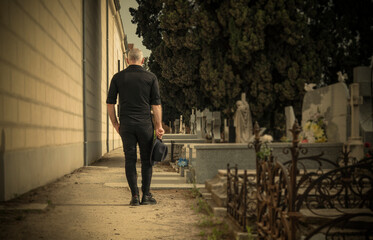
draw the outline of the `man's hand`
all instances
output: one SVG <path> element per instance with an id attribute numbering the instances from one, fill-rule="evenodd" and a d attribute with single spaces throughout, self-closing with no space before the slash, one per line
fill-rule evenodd
<path id="1" fill-rule="evenodd" d="M 156 136 L 160 139 L 162 139 L 163 134 L 164 136 L 164 131 L 163 127 L 159 127 L 161 128 L 157 128 L 156 131 Z"/>
<path id="2" fill-rule="evenodd" d="M 161 105 L 152 105 L 153 112 L 155 124 L 155 128 L 156 136 L 160 139 L 162 139 L 162 137 L 164 134 L 164 130 L 162 126 L 162 110 Z"/>

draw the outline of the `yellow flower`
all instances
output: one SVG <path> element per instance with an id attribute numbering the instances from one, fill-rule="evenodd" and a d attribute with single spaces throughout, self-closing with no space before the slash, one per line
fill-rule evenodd
<path id="1" fill-rule="evenodd" d="M 315 142 L 319 143 L 326 142 L 327 142 L 327 140 L 325 136 L 320 137 L 322 138 L 318 138 Z"/>
<path id="2" fill-rule="evenodd" d="M 316 123 L 312 123 L 311 125 L 311 129 L 314 133 L 320 129 L 320 128 Z"/>
<path id="3" fill-rule="evenodd" d="M 324 132 L 322 128 L 318 128 L 314 133 L 314 135 L 317 139 L 318 138 L 324 137 Z"/>
<path id="4" fill-rule="evenodd" d="M 304 130 L 309 130 L 312 123 L 313 122 L 307 121 L 304 127 L 306 129 Z"/>

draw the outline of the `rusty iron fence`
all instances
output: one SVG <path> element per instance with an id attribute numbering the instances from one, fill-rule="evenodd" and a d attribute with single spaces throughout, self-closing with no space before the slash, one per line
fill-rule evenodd
<path id="1" fill-rule="evenodd" d="M 227 166 L 227 208 L 228 216 L 232 218 L 238 224 L 242 231 L 247 231 L 246 227 L 250 222 L 253 223 L 255 222 L 256 203 L 256 192 L 255 175 L 249 174 L 247 170 L 245 170 L 239 175 L 237 165 L 231 168 L 229 164 Z"/>
<path id="2" fill-rule="evenodd" d="M 323 153 L 312 156 L 306 156 L 307 149 L 299 145 L 299 136 L 301 129 L 296 120 L 291 130 L 293 137 L 291 147 L 283 149 L 283 154 L 289 154 L 290 161 L 280 163 L 272 154 L 263 157 L 259 153 L 263 144 L 260 140 L 259 131 L 259 126 L 256 122 L 254 128 L 255 140 L 251 145 L 257 153 L 256 162 L 256 176 L 249 178 L 246 169 L 242 174 L 238 174 L 237 165 L 233 168 L 227 167 L 227 186 L 228 200 L 227 209 L 228 213 L 241 227 L 244 232 L 249 219 L 255 215 L 258 239 L 310 239 L 317 234 L 322 233 L 326 239 L 347 239 L 351 236 L 354 240 L 358 235 L 364 239 L 373 239 L 373 179 L 373 157 L 358 160 L 351 157 L 346 145 L 342 150 L 340 158 L 336 161 L 331 161 L 323 157 Z M 312 169 L 306 167 L 308 161 L 314 164 Z"/>

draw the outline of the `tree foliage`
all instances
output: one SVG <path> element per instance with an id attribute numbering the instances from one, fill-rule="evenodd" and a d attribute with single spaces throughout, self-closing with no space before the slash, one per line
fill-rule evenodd
<path id="1" fill-rule="evenodd" d="M 143 38 L 143 45 L 148 49 L 152 51 L 147 63 L 150 71 L 151 71 L 158 77 L 162 99 L 163 104 L 164 122 L 172 121 L 180 116 L 180 112 L 172 102 L 172 96 L 168 95 L 166 80 L 162 76 L 162 69 L 159 62 L 156 61 L 154 53 L 158 47 L 162 42 L 162 38 L 159 17 L 161 13 L 163 6 L 163 0 L 136 0 L 138 4 L 138 9 L 130 8 L 129 11 L 133 18 L 131 22 L 137 24 L 137 28 L 136 33 L 138 36 Z"/>
<path id="2" fill-rule="evenodd" d="M 283 111 L 285 106 L 293 105 L 296 115 L 300 116 L 305 83 L 318 83 L 322 80 L 327 83 L 334 83 L 337 79 L 336 71 L 347 72 L 351 78 L 352 68 L 358 65 L 368 63 L 368 57 L 372 55 L 372 1 L 362 0 L 357 3 L 346 0 L 259 0 L 255 1 L 249 0 L 138 0 L 139 8 L 130 10 L 133 17 L 133 22 L 138 24 L 137 34 L 144 37 L 144 45 L 152 51 L 149 63 L 150 69 L 159 77 L 163 103 L 168 107 L 175 108 L 182 113 L 190 113 L 191 108 L 221 110 L 226 116 L 231 117 L 241 92 L 246 92 L 254 119 L 274 131 L 281 129 L 285 122 Z"/>
<path id="3" fill-rule="evenodd" d="M 310 29 L 311 35 L 316 43 L 316 50 L 320 57 L 323 77 L 324 82 L 328 84 L 337 82 L 337 77 L 336 72 L 341 71 L 347 73 L 349 78 L 347 82 L 352 82 L 353 72 L 353 68 L 360 65 L 370 66 L 370 62 L 369 58 L 373 55 L 373 2 L 369 0 L 350 1 L 346 0 L 312 0 L 307 2 L 307 13 L 310 19 Z"/>

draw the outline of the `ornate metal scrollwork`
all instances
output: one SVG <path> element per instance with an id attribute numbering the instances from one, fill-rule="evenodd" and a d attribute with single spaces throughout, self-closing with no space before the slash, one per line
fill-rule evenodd
<path id="1" fill-rule="evenodd" d="M 258 207 L 257 226 L 259 239 L 287 239 L 291 233 L 291 228 L 288 221 L 288 215 L 287 215 L 289 204 L 289 193 L 290 181 L 287 169 L 280 163 L 276 161 L 261 161 L 260 168 L 258 175 L 258 190 L 257 188 Z"/>
<path id="2" fill-rule="evenodd" d="M 373 221 L 373 157 L 366 158 L 359 161 L 350 157 L 348 147 L 344 147 L 337 161 L 332 161 L 325 158 L 323 153 L 312 156 L 305 156 L 309 152 L 299 144 L 299 136 L 301 129 L 296 120 L 292 129 L 293 137 L 292 146 L 284 149 L 282 153 L 291 154 L 291 160 L 282 164 L 271 155 L 267 157 L 260 157 L 256 154 L 256 178 L 249 178 L 246 172 L 240 177 L 236 166 L 234 175 L 228 165 L 228 213 L 241 225 L 244 232 L 249 216 L 256 214 L 258 239 L 287 239 L 294 240 L 304 237 L 308 239 L 320 231 L 328 239 L 344 239 L 349 235 L 358 236 L 362 235 L 371 237 L 366 239 L 371 239 L 373 231 L 368 227 Z M 255 140 L 248 146 L 255 149 L 256 153 L 260 151 L 263 144 L 260 140 L 258 123 L 256 123 L 254 129 Z M 303 220 L 308 216 L 304 215 L 305 210 L 320 221 L 310 224 Z M 311 169 L 306 166 L 311 161 L 316 168 Z M 254 195 L 256 199 L 256 206 L 252 200 Z M 370 212 L 359 212 L 359 209 L 363 211 L 367 210 Z"/>
<path id="3" fill-rule="evenodd" d="M 237 164 L 234 168 L 230 168 L 228 163 L 227 170 L 227 196 L 228 200 L 227 203 L 227 210 L 228 214 L 237 224 L 241 226 L 242 230 L 245 231 L 249 220 L 256 214 L 256 185 L 252 177 L 247 174 L 247 170 L 244 170 L 244 173 L 241 177 L 238 173 Z"/>
<path id="4" fill-rule="evenodd" d="M 330 212 L 323 213 L 322 209 L 336 209 L 335 216 L 346 214 L 349 209 L 353 208 L 357 209 L 365 208 L 373 211 L 373 158 L 368 159 L 364 159 L 356 164 L 340 167 L 323 174 L 314 180 L 305 188 L 303 193 L 298 195 L 297 210 L 305 207 L 316 215 L 322 215 L 330 217 Z"/>
<path id="5" fill-rule="evenodd" d="M 305 236 L 304 240 L 309 240 L 317 234 L 321 232 L 325 234 L 324 235 L 326 240 L 345 239 L 365 239 L 367 240 L 372 239 L 373 233 L 373 228 L 370 226 L 373 221 L 373 213 L 356 213 L 354 214 L 346 214 L 341 216 L 326 223 L 322 224 L 309 233 Z"/>

